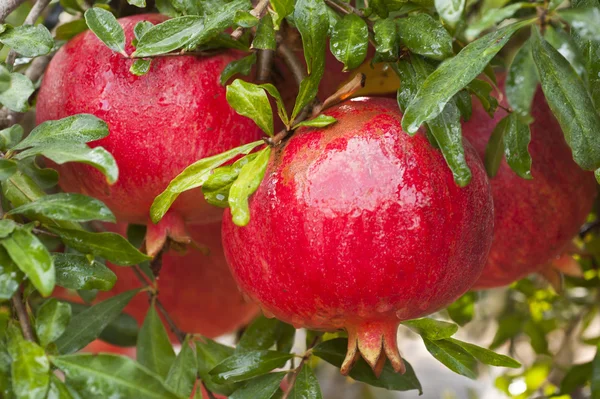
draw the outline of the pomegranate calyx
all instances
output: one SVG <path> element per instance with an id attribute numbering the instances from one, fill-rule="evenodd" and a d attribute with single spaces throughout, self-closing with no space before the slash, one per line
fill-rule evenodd
<path id="1" fill-rule="evenodd" d="M 188 244 L 192 241 L 186 228 L 184 220 L 177 212 L 169 211 L 161 220 L 159 223 L 155 224 L 148 220 L 145 241 L 146 254 L 153 257 L 159 253 L 166 244 L 167 238 L 179 244 Z"/>

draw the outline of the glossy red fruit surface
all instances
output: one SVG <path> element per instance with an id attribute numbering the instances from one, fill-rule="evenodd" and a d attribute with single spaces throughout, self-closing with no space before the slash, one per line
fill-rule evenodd
<path id="1" fill-rule="evenodd" d="M 239 115 L 227 104 L 225 88 L 219 84 L 220 73 L 227 64 L 239 56 L 231 51 L 204 58 L 190 56 L 153 58 L 149 74 L 138 77 L 128 71 L 134 61 L 108 49 L 91 31 L 86 31 L 64 45 L 53 58 L 45 74 L 37 101 L 37 123 L 63 118 L 77 113 L 91 113 L 107 122 L 110 132 L 110 136 L 90 144 L 104 147 L 115 156 L 120 172 L 116 185 L 108 186 L 102 174 L 87 165 L 67 164 L 58 167 L 61 187 L 66 191 L 78 191 L 105 201 L 121 222 L 146 223 L 150 206 L 155 197 L 165 189 L 170 181 L 186 167 L 197 160 L 260 138 L 261 132 L 250 119 Z M 206 204 L 200 189 L 184 192 L 171 208 L 186 221 L 217 220 L 221 214 L 219 210 Z M 133 28 L 140 20 L 158 24 L 167 18 L 157 14 L 143 14 L 119 19 L 125 31 L 127 54 L 133 53 Z"/>
<path id="2" fill-rule="evenodd" d="M 533 101 L 532 115 L 535 120 L 530 126 L 531 138 L 529 149 L 532 159 L 531 180 L 525 180 L 512 171 L 504 159 L 501 163 L 496 176 L 491 179 L 495 213 L 493 245 L 485 269 L 474 287 L 481 289 L 507 285 L 545 267 L 549 267 L 548 263 L 564 251 L 583 223 L 592 206 L 596 192 L 596 183 L 592 173 L 581 170 L 572 159 L 571 151 L 564 139 L 560 126 L 552 114 L 540 90 Z M 496 124 L 507 114 L 499 108 L 492 119 L 475 98 L 472 117 L 463 127 L 463 134 L 472 144 L 483 159 L 488 141 Z M 499 76 L 500 87 L 504 86 L 504 76 Z"/>
<path id="3" fill-rule="evenodd" d="M 245 228 L 234 225 L 228 209 L 223 219 L 223 237 L 225 253 L 239 286 L 269 314 L 298 326 L 327 330 L 346 329 L 349 335 L 348 354 L 341 371 L 347 373 L 360 352 L 376 373 L 380 372 L 387 356 L 396 370 L 402 371 L 403 367 L 396 343 L 396 330 L 401 321 L 423 316 L 446 306 L 471 287 L 483 268 L 492 239 L 493 208 L 490 188 L 483 165 L 472 147 L 466 142 L 466 158 L 473 174 L 471 183 L 462 189 L 457 186 L 440 152 L 432 147 L 422 132 L 411 137 L 401 130 L 401 115 L 394 100 L 382 98 L 358 98 L 329 109 L 325 113 L 336 118 L 338 122 L 327 128 L 299 129 L 284 145 L 273 152 L 263 182 L 249 201 L 251 220 Z"/>

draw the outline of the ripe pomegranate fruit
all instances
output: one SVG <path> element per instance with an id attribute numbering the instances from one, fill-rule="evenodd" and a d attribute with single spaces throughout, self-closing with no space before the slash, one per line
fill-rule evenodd
<path id="1" fill-rule="evenodd" d="M 127 356 L 131 358 L 135 358 L 136 351 L 136 347 L 121 347 L 110 344 L 101 340 L 97 339 L 91 343 L 81 350 L 82 352 L 93 353 L 95 354 L 100 353 L 110 353 L 122 355 Z"/>
<path id="2" fill-rule="evenodd" d="M 231 332 L 248 323 L 258 312 L 256 305 L 247 302 L 243 299 L 227 265 L 221 244 L 220 221 L 204 225 L 193 225 L 187 226 L 191 236 L 207 253 L 189 246 L 186 253 L 182 255 L 172 251 L 163 255 L 161 269 L 158 281 L 158 297 L 178 327 L 187 333 L 196 333 L 212 338 Z M 120 293 L 143 286 L 131 268 L 110 266 L 117 276 L 117 282 L 111 291 L 99 293 L 98 300 L 102 300 Z M 149 306 L 148 296 L 144 293 L 140 293 L 125 307 L 125 312 L 133 316 L 142 325 Z M 65 297 L 68 293 L 56 290 L 58 296 Z M 119 225 L 120 233 L 125 230 L 125 225 Z M 72 295 L 66 299 L 73 299 Z"/>
<path id="3" fill-rule="evenodd" d="M 60 173 L 60 186 L 67 192 L 81 192 L 105 201 L 121 222 L 146 224 L 150 206 L 155 197 L 165 189 L 170 181 L 186 167 L 197 160 L 260 138 L 261 132 L 251 119 L 238 115 L 228 104 L 225 97 L 225 88 L 219 84 L 220 73 L 228 63 L 238 58 L 238 54 L 230 51 L 203 58 L 191 56 L 153 58 L 149 73 L 139 77 L 128 72 L 134 60 L 127 59 L 105 46 L 90 30 L 77 36 L 60 49 L 53 58 L 45 74 L 37 100 L 37 123 L 61 118 L 80 113 L 91 113 L 107 122 L 110 132 L 108 137 L 94 142 L 91 146 L 102 146 L 112 153 L 120 169 L 120 175 L 116 184 L 109 186 L 98 171 L 86 165 L 68 164 L 56 166 Z M 161 230 L 177 235 L 181 228 L 182 222 L 201 222 L 221 219 L 220 211 L 206 203 L 200 190 L 196 189 L 182 194 L 171 209 L 172 216 L 165 219 Z M 158 14 L 145 14 L 118 19 L 126 34 L 126 52 L 132 53 L 133 28 L 140 20 L 158 24 L 167 18 Z"/>
<path id="4" fill-rule="evenodd" d="M 233 225 L 228 209 L 223 220 L 223 238 L 225 253 L 237 282 L 246 294 L 261 305 L 264 312 L 297 326 L 326 330 L 345 329 L 349 335 L 347 356 L 341 369 L 347 374 L 360 353 L 378 376 L 387 357 L 397 372 L 404 369 L 396 342 L 396 330 L 401 321 L 423 316 L 446 306 L 471 287 L 483 268 L 492 239 L 493 206 L 489 184 L 483 165 L 473 148 L 467 142 L 465 155 L 473 174 L 471 183 L 465 188 L 457 187 L 440 151 L 433 148 L 421 132 L 411 138 L 401 130 L 401 115 L 395 100 L 383 98 L 356 98 L 325 111 L 338 122 L 327 128 L 300 128 L 284 145 L 273 152 L 263 181 L 250 200 L 251 220 L 246 227 Z"/>
<path id="5" fill-rule="evenodd" d="M 592 207 L 596 191 L 595 179 L 592 173 L 581 170 L 573 160 L 571 151 L 565 141 L 560 127 L 546 103 L 541 91 L 537 92 L 533 103 L 532 115 L 535 120 L 530 126 L 532 138 L 528 148 L 532 158 L 531 180 L 525 180 L 512 171 L 504 159 L 501 163 L 496 176 L 491 179 L 495 213 L 493 242 L 485 269 L 475 285 L 479 289 L 503 286 L 549 266 L 549 262 L 558 257 L 565 251 Z M 478 101 L 474 100 L 472 118 L 463 127 L 463 134 L 472 144 L 483 159 L 488 141 L 496 124 L 507 114 L 500 107 L 491 119 Z M 498 77 L 499 87 L 504 88 L 504 74 Z"/>

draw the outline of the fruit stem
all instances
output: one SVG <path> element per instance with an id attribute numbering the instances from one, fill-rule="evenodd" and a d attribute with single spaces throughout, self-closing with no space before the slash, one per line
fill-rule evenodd
<path id="1" fill-rule="evenodd" d="M 20 324 L 25 339 L 32 342 L 35 342 L 33 331 L 28 314 L 23 303 L 23 300 L 21 292 L 19 287 L 15 293 L 12 298 L 12 302 Z"/>

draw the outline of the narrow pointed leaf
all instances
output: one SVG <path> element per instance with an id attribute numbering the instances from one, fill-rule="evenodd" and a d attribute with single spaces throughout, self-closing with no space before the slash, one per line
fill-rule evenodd
<path id="1" fill-rule="evenodd" d="M 272 18 L 270 14 L 267 14 L 261 18 L 259 23 L 257 27 L 256 34 L 252 42 L 251 48 L 255 49 L 270 50 L 276 50 L 276 38 L 275 31 Z"/>
<path id="2" fill-rule="evenodd" d="M 210 339 L 205 339 L 196 342 L 196 346 L 198 366 L 198 374 L 206 386 L 209 391 L 221 394 L 227 396 L 233 393 L 238 388 L 237 384 L 230 383 L 222 384 L 217 384 L 210 373 L 213 368 L 226 359 L 233 355 L 234 351 L 234 348 L 220 344 Z"/>
<path id="3" fill-rule="evenodd" d="M 428 14 L 423 13 L 412 15 L 397 20 L 398 30 L 402 42 L 414 53 L 436 60 L 443 60 L 453 55 L 452 42 L 452 37 L 444 27 L 436 20 Z"/>
<path id="4" fill-rule="evenodd" d="M 195 351 L 186 340 L 182 345 L 181 350 L 172 364 L 165 381 L 166 385 L 179 395 L 188 398 L 191 394 L 193 390 L 197 375 L 197 359 Z"/>
<path id="5" fill-rule="evenodd" d="M 301 122 L 293 127 L 295 129 L 303 126 L 308 127 L 325 127 L 330 125 L 336 122 L 337 120 L 333 117 L 326 115 L 322 114 L 312 119 Z"/>
<path id="6" fill-rule="evenodd" d="M 476 360 L 472 355 L 460 346 L 448 340 L 439 340 L 433 341 L 423 337 L 423 341 L 428 351 L 439 361 L 451 370 L 459 374 L 472 379 L 477 379 Z"/>
<path id="7" fill-rule="evenodd" d="M 532 179 L 531 172 L 531 168 L 532 160 L 528 150 L 528 148 L 531 137 L 530 129 L 528 125 L 520 121 L 517 115 L 513 113 L 509 116 L 510 120 L 510 128 L 505 132 L 504 139 L 504 151 L 507 162 L 513 171 L 521 177 L 525 179 Z"/>
<path id="8" fill-rule="evenodd" d="M 494 366 L 501 367 L 518 368 L 522 365 L 517 361 L 507 356 L 493 352 L 493 351 L 465 342 L 451 338 L 447 340 L 461 347 L 482 363 Z"/>
<path id="9" fill-rule="evenodd" d="M 250 380 L 242 387 L 234 392 L 228 399 L 255 399 L 253 398 L 269 399 L 273 397 L 279 388 L 280 384 L 286 373 L 282 372 L 275 373 L 270 373 Z M 313 396 L 294 396 L 290 395 L 290 398 L 313 398 Z"/>
<path id="10" fill-rule="evenodd" d="M 257 54 L 253 53 L 248 56 L 231 62 L 225 67 L 221 73 L 220 78 L 220 84 L 224 86 L 230 78 L 235 75 L 239 74 L 247 76 L 251 72 L 252 68 L 256 62 L 256 55 Z"/>
<path id="11" fill-rule="evenodd" d="M 449 338 L 458 331 L 458 326 L 455 324 L 436 320 L 428 318 L 417 319 L 403 322 L 402 324 L 406 326 L 423 337 L 432 340 L 436 340 Z"/>
<path id="12" fill-rule="evenodd" d="M 517 114 L 522 117 L 527 117 L 530 113 L 533 100 L 539 81 L 535 64 L 532 57 L 530 39 L 521 46 L 517 52 L 511 64 L 506 77 L 505 86 L 505 90 L 508 103 Z"/>
<path id="13" fill-rule="evenodd" d="M 227 358 L 210 371 L 210 374 L 216 383 L 236 382 L 246 380 L 266 374 L 272 370 L 281 367 L 294 356 L 293 354 L 262 350 L 257 350 L 238 353 Z"/>
<path id="14" fill-rule="evenodd" d="M 176 356 L 170 341 L 166 330 L 154 306 L 150 306 L 147 313 L 139 333 L 137 343 L 137 361 L 151 371 L 164 378 L 166 377 Z"/>
<path id="15" fill-rule="evenodd" d="M 107 267 L 101 263 L 95 260 L 90 261 L 87 256 L 78 254 L 54 253 L 53 256 L 56 273 L 56 284 L 62 287 L 75 290 L 95 290 L 108 291 L 113 287 L 117 279 L 115 274 Z"/>
<path id="16" fill-rule="evenodd" d="M 71 193 L 59 193 L 45 196 L 34 201 L 11 210 L 6 214 L 23 214 L 31 219 L 38 215 L 42 215 L 52 219 L 61 220 L 67 220 L 81 222 L 96 220 L 110 222 L 115 222 L 116 220 L 114 216 L 107 206 L 99 200 L 81 194 Z"/>
<path id="17" fill-rule="evenodd" d="M 37 312 L 37 316 L 35 323 L 36 334 L 41 345 L 45 347 L 52 342 L 59 338 L 64 332 L 71 319 L 71 309 L 70 305 L 64 302 L 60 302 L 55 298 L 51 298 L 44 302 Z"/>
<path id="18" fill-rule="evenodd" d="M 579 35 L 575 29 L 571 29 L 571 34 L 573 39 L 578 48 L 584 62 L 586 68 L 588 79 L 588 88 L 591 94 L 594 103 L 597 109 L 600 108 L 600 41 L 589 40 Z M 600 7 L 600 2 L 597 0 L 575 0 L 570 3 L 577 9 L 586 9 L 592 7 Z"/>
<path id="19" fill-rule="evenodd" d="M 295 383 L 291 391 L 290 396 L 292 398 L 301 398 L 322 399 L 322 395 L 319 383 L 314 373 L 308 364 L 304 364 L 298 373 Z"/>
<path id="20" fill-rule="evenodd" d="M 331 35 L 330 44 L 331 53 L 341 62 L 344 64 L 344 70 L 354 69 L 361 65 L 366 58 L 368 46 L 368 27 L 365 21 L 361 18 L 354 14 L 348 14 L 339 20 L 335 26 Z"/>

